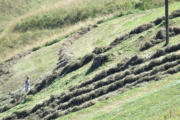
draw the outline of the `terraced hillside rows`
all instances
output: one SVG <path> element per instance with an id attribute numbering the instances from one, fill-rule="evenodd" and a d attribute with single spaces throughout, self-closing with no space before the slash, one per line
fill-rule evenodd
<path id="1" fill-rule="evenodd" d="M 75 2 L 72 0 L 66 0 L 68 1 L 63 0 L 57 1 L 59 0 L 37 0 L 39 1 L 33 0 L 29 1 L 23 0 L 18 1 L 18 0 L 13 1 L 7 0 L 0 0 L 0 12 L 1 16 L 0 18 L 1 22 L 0 33 L 0 38 L 1 42 L 0 47 L 1 50 L 0 59 L 1 62 L 13 56 L 18 53 L 41 45 L 58 38 L 64 36 L 65 33 L 69 33 L 73 32 L 88 23 L 92 23 L 94 21 L 102 20 L 106 15 L 109 16 L 109 14 L 116 14 L 120 16 L 131 13 L 137 9 L 148 9 L 154 7 L 162 6 L 162 0 L 155 1 L 133 0 L 125 0 L 127 1 L 119 0 L 108 0 L 110 1 L 102 0 L 97 1 L 87 0 L 84 3 L 84 0 L 79 0 Z M 179 0 L 171 0 L 174 2 Z"/>
<path id="2" fill-rule="evenodd" d="M 130 85 L 128 86 L 133 86 L 142 82 L 153 80 L 159 80 L 163 76 L 167 74 L 173 74 L 179 72 L 180 68 L 179 63 L 180 65 L 179 57 L 180 59 L 180 55 L 178 50 L 180 49 L 180 44 L 169 47 L 168 47 L 162 50 L 163 52 L 161 53 L 158 51 L 155 53 L 149 58 L 145 60 L 146 59 L 139 58 L 136 56 L 129 60 L 127 63 L 121 64 L 115 68 L 111 68 L 111 69 L 102 73 L 96 77 L 92 79 L 94 80 L 89 80 L 86 82 L 84 82 L 80 85 L 72 89 L 68 92 L 56 97 L 53 97 L 49 100 L 40 105 L 35 106 L 32 110 L 28 111 L 18 112 L 14 114 L 16 115 L 6 118 L 7 119 L 22 119 L 26 118 L 26 116 L 32 115 L 33 117 L 36 115 L 41 118 L 47 117 L 45 118 L 48 119 L 53 119 L 61 115 L 87 107 L 91 106 L 91 105 L 95 104 L 95 101 L 92 101 L 95 99 L 106 94 L 123 87 L 124 86 L 128 84 Z M 103 79 L 102 80 L 103 76 L 107 76 L 108 72 L 111 72 L 112 75 L 109 76 Z M 116 74 L 115 71 L 119 71 Z M 50 114 L 49 116 L 47 115 Z"/>
<path id="3" fill-rule="evenodd" d="M 154 21 L 148 24 L 145 24 L 138 27 L 133 30 L 128 34 L 126 34 L 121 37 L 116 38 L 109 46 L 105 47 L 96 48 L 94 49 L 92 54 L 90 54 L 85 56 L 80 60 L 76 62 L 71 63 L 65 66 L 66 65 L 63 65 L 68 63 L 68 60 L 63 60 L 69 58 L 64 58 L 64 55 L 62 51 L 60 49 L 60 56 L 59 60 L 60 60 L 58 64 L 60 64 L 55 70 L 55 74 L 57 74 L 58 75 L 54 75 L 48 79 L 45 80 L 48 82 L 41 81 L 44 83 L 40 83 L 45 86 L 47 85 L 45 84 L 49 84 L 48 80 L 49 81 L 51 82 L 57 78 L 54 76 L 60 76 L 65 75 L 78 69 L 87 64 L 94 58 L 95 63 L 96 67 L 98 63 L 99 67 L 103 62 L 107 61 L 109 55 L 104 56 L 97 56 L 95 54 L 96 54 L 99 55 L 98 54 L 106 52 L 112 48 L 114 48 L 112 47 L 119 44 L 124 40 L 130 39 L 129 38 L 134 36 L 134 34 L 138 34 L 143 32 L 155 26 L 155 25 L 159 25 L 163 20 L 165 18 L 159 18 Z M 173 12 L 170 18 L 172 19 L 180 16 L 180 11 L 178 10 L 174 12 Z M 174 33 L 174 37 L 175 36 L 179 34 L 180 34 L 180 28 L 172 28 L 172 33 Z M 36 87 L 34 88 L 39 90 L 36 91 L 39 92 L 42 87 L 41 88 L 41 85 Z M 96 64 L 96 58 L 100 57 L 98 58 L 100 59 Z M 158 36 L 159 32 L 158 32 L 156 36 Z M 107 74 L 109 75 L 111 72 L 111 71 Z M 32 90 L 30 93 L 34 93 Z M 59 71 L 58 68 L 61 68 Z M 156 43 L 156 44 L 160 43 L 160 42 Z M 158 41 L 157 38 L 156 41 Z M 91 66 L 90 70 L 92 68 Z M 163 40 L 160 41 L 162 42 Z M 96 53 L 94 54 L 93 53 Z M 64 66 L 66 67 L 63 67 Z"/>
<path id="4" fill-rule="evenodd" d="M 7 120 L 25 119 L 30 120 L 36 120 L 43 119 L 47 120 L 58 119 L 63 120 L 78 119 L 92 119 L 94 120 L 109 119 L 108 115 L 115 119 L 121 118 L 124 119 L 147 119 L 136 117 L 141 113 L 136 113 L 137 109 L 145 116 L 144 112 L 152 106 L 156 108 L 155 103 L 166 102 L 169 106 L 165 105 L 158 108 L 159 112 L 154 113 L 153 110 L 146 112 L 148 114 L 154 114 L 154 118 L 162 114 L 163 109 L 168 109 L 172 106 L 177 106 L 174 113 L 170 112 L 170 118 L 175 117 L 180 118 L 178 110 L 179 104 L 174 100 L 168 102 L 166 97 L 170 96 L 174 99 L 179 100 L 177 87 L 179 83 L 171 79 L 175 76 L 179 79 L 178 75 L 180 70 L 180 45 L 179 41 L 180 37 L 180 17 L 179 2 L 170 5 L 170 42 L 167 47 L 163 47 L 165 35 L 164 25 L 165 21 L 163 15 L 164 8 L 157 8 L 145 11 L 129 14 L 122 16 L 116 16 L 97 23 L 96 22 L 73 33 L 64 37 L 48 43 L 44 45 L 18 55 L 7 61 L 0 66 L 0 83 L 4 88 L 0 86 L 1 91 L 10 84 L 15 83 L 13 90 L 20 89 L 16 91 L 8 94 L 0 99 L 0 119 Z M 138 101 L 135 102 L 134 115 L 131 111 L 129 102 L 125 105 L 123 99 L 127 98 L 123 95 L 129 93 L 130 90 L 134 95 L 127 94 L 129 98 L 137 97 L 139 99 L 144 96 L 147 99 L 137 107 Z M 33 83 L 31 90 L 26 95 L 22 89 L 23 81 L 25 75 L 30 75 Z M 107 102 L 117 96 L 121 97 L 114 101 L 114 105 L 100 106 L 99 108 L 103 115 L 101 116 L 91 112 L 100 104 L 104 101 Z M 151 99 L 147 102 L 148 96 L 151 93 L 160 97 L 157 101 Z M 147 86 L 151 86 L 147 91 L 143 91 L 133 92 L 137 89 L 141 89 Z M 161 90 L 168 92 L 168 87 L 171 92 L 165 96 Z M 82 113 L 89 109 L 93 109 L 88 113 Z M 154 94 L 151 90 L 155 90 L 159 94 Z M 114 110 L 122 104 L 118 109 L 121 113 Z M 154 84 L 161 84 L 161 86 L 152 86 Z M 8 93 L 8 90 L 1 94 Z M 122 107 L 124 105 L 128 107 Z M 175 88 L 176 92 L 173 91 Z"/>
<path id="5" fill-rule="evenodd" d="M 110 97 L 113 92 L 119 91 L 123 92 L 125 88 L 130 88 L 135 86 L 141 83 L 151 81 L 155 81 L 159 80 L 168 75 L 178 73 L 180 70 L 179 62 L 180 56 L 180 44 L 176 44 L 163 48 L 159 50 L 155 50 L 147 56 L 143 54 L 149 51 L 154 47 L 158 46 L 163 40 L 159 42 L 155 42 L 153 46 L 147 47 L 142 50 L 142 46 L 137 47 L 137 50 L 143 55 L 137 55 L 127 58 L 118 61 L 115 66 L 102 71 L 100 69 L 99 74 L 95 74 L 91 79 L 85 80 L 80 84 L 70 88 L 69 90 L 59 95 L 51 96 L 51 98 L 47 100 L 40 104 L 35 105 L 32 109 L 15 112 L 9 116 L 4 118 L 4 120 L 17 119 L 48 119 L 46 120 L 54 119 L 73 112 L 86 108 L 95 104 L 100 100 Z M 115 39 L 109 46 L 105 47 L 101 47 L 95 48 L 91 54 L 85 56 L 76 62 L 73 63 L 69 62 L 61 66 L 57 67 L 52 75 L 46 78 L 40 83 L 35 86 L 28 94 L 30 95 L 41 91 L 41 89 L 44 89 L 50 85 L 59 77 L 64 77 L 72 72 L 76 71 L 89 64 L 91 64 L 87 70 L 86 75 L 91 74 L 87 71 L 91 70 L 91 73 L 93 73 L 100 68 L 105 64 L 109 63 L 112 59 L 116 59 L 120 56 L 112 53 L 113 49 L 117 49 L 121 43 L 128 41 L 132 38 L 136 37 L 141 40 L 139 36 L 144 33 L 155 28 L 159 28 L 153 32 L 157 33 L 151 38 L 158 41 L 160 32 L 158 31 L 161 25 L 164 20 L 163 16 L 162 18 L 157 19 L 152 22 L 145 24 L 133 29 L 129 33 Z M 180 28 L 174 27 L 169 29 L 172 33 L 172 36 L 176 37 L 180 32 Z M 178 19 L 180 16 L 180 11 L 178 10 L 172 13 L 170 19 Z M 63 60 L 58 63 L 64 62 Z M 146 44 L 146 41 L 143 42 Z"/>

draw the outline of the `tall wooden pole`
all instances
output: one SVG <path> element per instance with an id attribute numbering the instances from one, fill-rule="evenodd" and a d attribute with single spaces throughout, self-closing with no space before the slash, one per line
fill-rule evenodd
<path id="1" fill-rule="evenodd" d="M 166 41 L 165 46 L 167 46 L 169 42 L 169 17 L 168 10 L 169 12 L 168 7 L 168 0 L 165 0 L 165 12 L 166 26 Z"/>

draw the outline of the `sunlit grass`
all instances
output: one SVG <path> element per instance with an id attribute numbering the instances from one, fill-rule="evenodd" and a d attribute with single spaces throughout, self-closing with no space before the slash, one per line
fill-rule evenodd
<path id="1" fill-rule="evenodd" d="M 175 74 L 175 75 L 170 76 L 157 82 L 151 82 L 142 86 L 142 87 L 132 89 L 127 91 L 122 94 L 118 95 L 107 100 L 102 101 L 95 105 L 89 108 L 73 113 L 67 115 L 62 117 L 58 118 L 58 120 L 79 120 L 83 119 L 90 120 L 119 120 L 119 119 L 123 120 L 127 120 L 131 119 L 136 120 L 164 120 L 165 118 L 170 119 L 179 119 L 180 117 L 179 111 L 180 105 L 178 101 L 180 100 L 179 94 L 180 80 L 179 74 Z"/>

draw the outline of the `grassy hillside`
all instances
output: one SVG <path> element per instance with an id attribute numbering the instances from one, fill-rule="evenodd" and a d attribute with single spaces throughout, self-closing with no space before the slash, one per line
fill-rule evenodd
<path id="1" fill-rule="evenodd" d="M 82 57 L 92 52 L 96 47 L 109 46 L 113 47 L 102 54 L 108 56 L 108 60 L 89 73 L 88 72 L 92 66 L 95 58 L 90 62 L 81 66 L 77 69 L 71 68 L 74 70 L 56 78 L 51 84 L 49 84 L 37 93 L 28 96 L 26 99 L 5 112 L 0 113 L 0 119 L 8 116 L 13 117 L 10 119 L 18 118 L 18 116 L 14 117 L 12 113 L 18 115 L 17 111 L 21 113 L 27 113 L 27 116 L 20 116 L 21 119 L 42 119 L 53 116 L 58 119 L 62 120 L 79 119 L 91 119 L 95 120 L 108 119 L 143 119 L 176 119 L 180 118 L 179 111 L 179 73 L 179 45 L 180 35 L 173 29 L 169 47 L 163 48 L 163 39 L 156 39 L 158 32 L 164 28 L 164 22 L 162 22 L 155 24 L 151 22 L 164 15 L 164 8 L 161 7 L 131 14 L 123 16 L 115 17 L 108 19 L 86 33 L 73 39 L 73 42 L 65 49 L 73 55 L 73 57 L 69 64 L 75 63 L 75 67 L 80 65 L 77 59 L 81 60 Z M 55 67 L 58 60 L 58 54 L 59 50 L 70 37 L 65 38 L 59 38 L 59 42 L 48 47 L 46 46 L 24 57 L 11 66 L 10 70 L 13 74 L 10 78 L 4 85 L 0 86 L 0 90 L 2 95 L 9 92 L 6 88 L 14 83 L 14 88 L 10 87 L 13 91 L 17 87 L 22 86 L 26 75 L 30 75 L 34 84 L 42 81 L 37 79 L 50 73 Z M 175 17 L 170 20 L 170 26 L 180 28 L 180 17 Z M 131 60 L 135 54 L 139 57 L 135 59 L 142 61 L 139 63 L 129 63 L 130 65 L 124 68 L 121 65 Z M 170 13 L 175 10 L 179 9 L 180 3 L 178 2 L 170 5 Z M 142 9 L 147 8 L 148 2 L 145 1 L 142 8 L 142 3 L 138 4 Z M 146 45 L 144 44 L 150 44 L 150 47 L 142 51 L 140 49 Z M 140 26 L 142 30 L 139 34 L 135 28 Z M 94 104 L 96 104 L 89 108 L 76 112 L 75 111 L 85 108 Z M 150 24 L 154 24 L 148 29 L 143 29 Z M 118 43 L 123 35 L 128 36 Z M 64 112 L 71 113 L 64 116 Z M 161 1 L 160 0 L 156 6 L 160 5 Z M 139 85 L 143 85 L 138 88 L 135 88 Z M 69 97 L 66 100 L 63 96 Z M 142 28 L 142 24 L 146 24 Z M 131 35 L 126 34 L 131 32 Z M 33 109 L 38 108 L 37 111 Z M 72 67 L 67 65 L 66 67 Z M 148 81 L 154 81 L 149 83 Z M 115 41 L 115 46 L 113 43 Z"/>
<path id="2" fill-rule="evenodd" d="M 104 100 L 93 106 L 89 108 L 81 110 L 81 111 L 64 116 L 57 119 L 58 120 L 79 120 L 83 119 L 90 120 L 119 120 L 117 119 L 127 120 L 132 119 L 137 120 L 141 119 L 142 120 L 177 120 L 180 118 L 179 91 L 179 73 L 177 74 L 169 77 L 160 81 L 156 82 L 152 82 L 133 89 L 127 91 L 122 94 L 116 96 L 108 99 L 109 100 Z"/>
<path id="3" fill-rule="evenodd" d="M 79 0 L 75 2 L 72 0 L 65 1 L 49 0 L 45 1 L 39 0 L 38 5 L 36 0 L 27 1 L 1 1 L 0 14 L 5 16 L 0 19 L 2 24 L 0 35 L 0 57 L 2 61 L 15 54 L 28 49 L 34 49 L 28 54 L 16 59 L 16 57 L 9 61 L 4 66 L 0 64 L 0 93 L 0 119 L 7 120 L 21 119 L 34 120 L 38 119 L 77 120 L 85 119 L 86 120 L 116 120 L 121 119 L 125 120 L 132 119 L 138 120 L 175 119 L 180 119 L 179 91 L 180 51 L 180 2 L 170 3 L 170 42 L 167 47 L 163 47 L 164 41 L 164 7 L 158 7 L 162 6 L 164 1 L 160 0 L 128 0 L 124 1 L 120 0 L 99 0 L 95 1 L 89 0 Z M 24 97 L 24 81 L 27 74 L 31 79 L 31 91 Z M 7 7 L 11 8 L 7 12 Z M 86 26 L 89 24 L 94 24 L 91 26 Z"/>
<path id="4" fill-rule="evenodd" d="M 132 29 L 142 24 L 147 23 L 155 19 L 160 16 L 163 16 L 164 14 L 163 8 L 159 8 L 157 9 L 151 10 L 135 14 L 125 16 L 121 17 L 116 17 L 113 19 L 101 24 L 96 28 L 86 34 L 75 40 L 73 44 L 69 47 L 67 48 L 73 55 L 75 60 L 76 59 L 82 57 L 87 54 L 91 52 L 95 47 L 103 46 L 107 45 L 114 40 L 114 38 L 124 34 L 128 32 Z M 29 75 L 34 83 L 37 79 L 42 77 L 48 74 L 50 74 L 54 67 L 55 67 L 58 60 L 58 55 L 59 49 L 61 46 L 62 42 L 67 40 L 69 38 L 60 38 L 57 40 L 62 41 L 58 43 L 49 47 L 44 47 L 44 48 L 34 52 L 32 54 L 28 55 L 20 60 L 16 61 L 18 62 L 12 66 L 9 71 L 12 73 L 12 76 L 8 78 L 8 80 L 4 85 L 0 87 L 1 94 L 0 95 L 2 95 L 9 92 L 9 91 L 16 90 L 16 88 L 20 88 L 24 83 L 25 76 Z M 130 42 L 124 44 L 121 46 L 127 46 L 126 48 L 122 47 L 126 50 L 121 50 L 122 54 L 124 52 L 123 57 L 128 57 L 138 52 L 138 48 L 133 48 L 129 47 L 133 44 L 133 40 L 132 43 Z M 174 10 L 178 9 L 179 5 L 178 3 L 172 5 L 170 10 L 171 12 Z M 119 54 L 119 49 L 115 48 L 113 51 L 114 54 Z M 14 84 L 14 87 L 11 87 L 11 89 L 6 89 L 10 84 Z M 117 63 L 118 62 L 114 60 L 113 64 Z M 95 34 L 98 32 L 100 34 Z M 136 22 L 136 24 L 133 23 Z M 87 44 L 88 41 L 88 46 Z M 85 48 L 83 47 L 86 46 Z M 125 53 L 127 52 L 128 54 Z"/>
<path id="5" fill-rule="evenodd" d="M 1 11 L 0 15 L 2 16 L 0 19 L 1 20 L 0 25 L 1 25 L 0 30 L 0 61 L 3 61 L 7 59 L 24 50 L 30 49 L 34 47 L 40 46 L 45 43 L 59 38 L 63 36 L 71 33 L 79 29 L 83 26 L 96 21 L 103 19 L 103 16 L 106 16 L 110 14 L 117 14 L 117 16 L 121 16 L 127 14 L 147 9 L 154 7 L 162 6 L 164 1 L 160 0 L 125 0 L 127 1 L 121 0 L 108 0 L 110 1 L 102 0 L 95 1 L 93 0 L 79 0 L 75 2 L 72 0 L 65 1 L 61 0 L 61 1 L 54 0 L 50 1 L 48 0 L 44 1 L 40 0 L 37 1 L 33 0 L 28 1 L 24 0 L 18 1 L 14 1 L 12 2 L 8 0 L 5 1 L 1 0 Z M 76 24 L 83 21 L 87 21 L 84 24 Z M 70 25 L 75 25 L 72 30 L 72 27 L 69 28 Z M 179 0 L 173 0 L 174 2 Z"/>
<path id="6" fill-rule="evenodd" d="M 52 1 L 46 0 L 28 0 L 30 1 L 22 0 L 12 0 L 14 1 L 8 0 L 0 0 L 0 22 L 1 20 L 0 25 L 1 25 L 0 29 L 0 33 L 1 33 L 6 29 L 8 24 L 11 23 L 15 22 L 18 16 L 19 17 L 23 15 L 29 13 L 27 14 L 33 13 L 33 12 L 38 10 L 40 8 L 45 9 L 43 8 L 47 8 L 47 6 L 52 5 L 54 5 L 52 4 L 59 2 L 56 0 L 50 0 Z"/>

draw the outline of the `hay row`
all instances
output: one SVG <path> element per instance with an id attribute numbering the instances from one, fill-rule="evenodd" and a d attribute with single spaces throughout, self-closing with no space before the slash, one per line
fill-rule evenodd
<path id="1" fill-rule="evenodd" d="M 162 23 L 165 19 L 165 17 L 162 17 L 158 18 L 151 22 L 150 23 L 141 25 L 137 27 L 128 33 L 125 34 L 121 36 L 116 38 L 111 44 L 110 42 L 110 45 L 104 47 L 96 48 L 95 47 L 94 53 L 99 54 L 106 52 L 110 50 L 115 46 L 128 39 L 134 36 L 134 35 L 142 33 Z M 175 10 L 177 11 L 173 11 L 169 18 L 172 19 L 176 19 L 174 18 L 180 17 L 180 10 Z M 178 32 L 179 34 L 179 30 L 175 30 L 176 35 Z M 148 44 L 147 47 L 149 47 L 149 44 L 147 43 Z"/>
<path id="2" fill-rule="evenodd" d="M 117 82 L 112 83 L 109 85 L 101 87 L 96 90 L 94 90 L 89 93 L 76 97 L 75 97 L 68 102 L 63 104 L 60 104 L 58 107 L 58 109 L 62 111 L 62 110 L 66 110 L 74 106 L 77 106 L 82 104 L 83 103 L 96 98 L 103 95 L 118 89 L 122 87 L 126 84 L 128 84 L 134 82 L 141 83 L 139 82 L 146 81 L 156 79 L 158 78 L 151 75 L 153 74 L 157 74 L 159 72 L 166 71 L 171 67 L 176 66 L 176 68 L 178 63 L 179 65 L 180 61 L 178 60 L 170 63 L 169 62 L 163 65 L 159 66 L 158 66 L 154 68 L 148 72 L 143 71 L 145 72 L 142 73 L 137 75 L 132 75 L 132 74 L 127 77 L 126 77 L 121 80 L 115 81 Z M 21 114 L 19 113 L 18 112 L 18 117 L 16 114 L 16 118 L 22 118 Z M 116 78 L 117 80 L 117 77 L 113 77 Z M 24 112 L 25 111 L 21 112 L 24 113 Z M 29 115 L 29 114 L 30 113 L 26 114 Z M 178 70 L 180 70 L 179 68 Z"/>
<path id="3" fill-rule="evenodd" d="M 138 50 L 140 51 L 144 51 L 149 49 L 157 45 L 158 44 L 163 42 L 164 40 L 165 42 L 166 35 L 165 34 L 165 30 L 161 30 L 157 32 L 156 36 L 152 38 L 153 39 L 147 42 L 143 44 L 145 45 L 141 45 L 143 46 Z M 170 28 L 169 30 L 170 34 L 169 32 L 169 37 L 173 37 L 179 35 L 180 33 L 180 28 L 174 27 L 175 28 Z"/>
<path id="4" fill-rule="evenodd" d="M 124 81 L 128 82 L 126 83 L 131 83 L 133 81 L 137 81 L 138 83 L 137 79 L 142 78 L 145 76 L 150 75 L 153 73 L 155 72 L 158 73 L 155 71 L 159 70 L 157 71 L 163 71 L 168 69 L 166 68 L 172 67 L 174 64 L 174 66 L 180 63 L 180 61 L 175 61 L 174 63 L 172 62 L 173 63 L 168 63 L 162 66 L 158 66 L 157 69 L 151 70 L 153 71 L 145 74 L 139 75 L 140 76 L 136 78 L 135 76 L 131 75 L 127 77 L 126 77 Z M 77 105 L 81 103 L 80 101 L 78 103 L 77 100 L 78 101 L 75 97 L 74 99 L 76 100 L 71 100 L 74 102 L 66 103 L 62 108 L 67 109 L 66 107 L 72 107 L 68 105 L 72 104 L 76 104 Z M 149 79 L 155 78 L 151 76 L 149 76 L 148 80 Z M 120 81 L 118 85 L 118 81 L 117 83 L 118 87 L 121 83 Z M 115 85 L 114 87 L 113 86 L 111 87 L 113 91 L 115 88 L 114 89 Z M 86 97 L 87 99 L 87 96 L 91 96 L 89 93 Z M 103 91 L 104 91 L 104 86 L 103 89 L 99 89 Z M 80 100 L 83 98 L 79 98 L 79 100 Z M 94 92 L 97 93 L 98 93 L 98 91 Z M 95 96 L 99 96 L 97 95 L 99 94 L 95 95 Z M 115 78 L 117 79 L 116 76 Z M 91 98 L 93 97 L 88 97 Z M 76 102 L 75 102 L 73 101 L 77 101 Z M 142 81 L 141 79 L 140 81 Z"/>
<path id="5" fill-rule="evenodd" d="M 140 64 L 144 62 L 145 60 L 142 58 L 137 57 L 139 56 L 135 56 L 131 57 L 127 62 L 117 64 L 116 66 L 111 68 L 107 70 L 105 70 L 95 75 L 93 78 L 86 81 L 85 81 L 79 85 L 75 86 L 69 90 L 72 91 L 76 89 L 78 89 L 91 84 L 105 78 L 110 75 L 114 74 L 118 72 L 123 71 L 129 68 L 129 66 L 135 66 Z"/>
<path id="6" fill-rule="evenodd" d="M 139 63 L 136 61 L 141 61 L 140 64 L 143 60 L 142 59 L 137 57 L 137 56 L 133 57 L 127 62 L 127 63 L 119 65 L 119 67 L 120 65 L 122 69 L 123 68 L 122 70 L 121 68 L 122 72 L 124 69 L 125 68 L 129 65 L 132 64 L 133 66 L 136 62 Z M 76 95 L 84 93 L 85 91 L 88 92 L 91 90 L 89 89 L 90 90 L 86 89 L 81 91 L 80 90 L 79 88 L 84 87 L 85 84 L 85 86 L 93 83 L 93 82 L 97 82 L 98 80 L 98 79 L 96 78 L 101 78 L 99 80 L 104 79 L 102 78 L 104 77 L 95 77 L 96 79 L 92 79 L 94 80 L 90 82 L 88 81 L 89 82 L 85 82 L 78 87 L 77 87 L 79 90 L 79 94 L 77 91 L 76 94 L 73 95 L 76 96 Z M 175 46 L 168 47 L 164 50 L 165 52 L 166 53 L 173 52 L 177 50 L 179 50 L 180 46 L 179 48 L 180 45 L 179 44 L 177 45 L 173 45 Z M 114 68 L 110 68 L 112 69 L 109 69 L 109 71 L 114 71 L 113 74 L 117 72 L 118 72 L 118 70 Z M 63 101 L 66 101 L 70 99 L 71 97 L 68 98 L 66 97 L 65 96 Z M 46 101 L 45 103 L 49 103 L 53 102 L 50 98 L 49 102 Z M 154 57 L 156 58 L 161 56 L 161 55 L 165 55 L 163 54 L 162 54 L 158 56 Z M 113 73 L 111 72 L 106 72 L 109 73 Z M 99 86 L 103 86 L 101 85 L 99 84 Z M 57 98 L 60 99 L 60 97 Z M 152 56 L 151 59 L 153 58 Z M 34 112 L 36 111 L 35 109 Z M 123 67 L 121 66 L 125 66 Z M 95 80 L 97 79 L 97 80 L 97 81 Z M 33 112 L 32 110 L 31 112 Z M 90 84 L 87 84 L 88 83 Z M 38 110 L 38 107 L 37 108 Z"/>
<path id="7" fill-rule="evenodd" d="M 88 85 L 92 83 L 102 79 L 117 72 L 118 72 L 119 68 L 117 67 L 116 67 L 109 69 L 110 70 L 104 72 L 104 75 L 102 74 L 94 78 L 97 78 L 92 80 L 86 82 L 86 83 L 81 84 L 80 87 L 85 87 L 83 86 Z M 153 59 L 169 53 L 172 52 L 179 50 L 179 45 L 174 46 L 169 48 L 164 49 L 166 50 L 160 50 L 153 55 L 151 59 Z M 130 32 L 130 36 L 134 34 L 138 34 L 153 27 L 152 22 L 149 24 L 148 24 L 140 26 L 140 28 L 135 29 Z M 37 87 L 36 87 L 36 91 L 31 93 L 35 93 L 45 87 L 47 86 L 46 85 L 46 84 L 51 84 L 52 80 L 58 76 L 53 76 L 53 79 L 50 78 L 50 79 L 44 81 L 40 84 L 36 86 L 39 86 Z M 180 17 L 180 10 L 178 11 L 173 12 L 170 16 L 171 19 L 178 17 Z M 159 18 L 154 21 L 153 20 L 153 24 L 157 25 L 161 23 L 162 22 L 164 18 Z M 166 72 L 166 74 L 172 74 L 178 71 L 179 69 L 177 68 L 175 69 L 171 69 Z M 75 68 L 76 71 L 76 66 L 78 66 L 76 63 L 75 65 L 71 65 L 72 68 Z M 149 68 L 148 67 L 145 69 L 149 70 L 147 69 L 153 68 L 149 66 Z M 179 29 L 177 29 L 176 32 L 179 32 Z M 180 59 L 178 58 L 172 58 L 175 59 Z M 125 37 L 125 35 L 123 39 L 127 38 Z M 43 84 L 44 84 L 45 86 L 40 85 Z M 98 85 L 101 87 L 102 87 L 102 85 Z M 123 72 L 123 69 L 119 70 L 121 71 L 122 70 Z M 67 73 L 69 72 L 65 72 L 63 73 Z M 82 94 L 80 90 L 79 93 L 81 93 Z M 80 67 L 82 67 L 81 64 Z M 44 106 L 44 105 L 45 104 L 41 105 Z M 35 109 L 34 113 L 36 111 Z M 124 66 L 125 68 L 125 63 Z M 79 87 L 74 87 L 77 88 Z M 122 66 L 121 68 L 123 68 Z M 121 39 L 120 40 L 121 42 Z"/>
<path id="8" fill-rule="evenodd" d="M 111 76 L 106 79 L 104 79 L 95 83 L 94 83 L 90 86 L 85 87 L 81 89 L 78 89 L 75 91 L 68 93 L 68 95 L 66 95 L 61 99 L 59 99 L 58 105 L 59 103 L 63 103 L 67 101 L 71 98 L 77 97 L 78 96 L 89 92 L 93 90 L 95 90 L 101 87 L 104 87 L 105 86 L 113 83 L 120 79 L 126 78 L 133 75 L 137 75 L 137 70 L 136 69 L 133 71 L 126 71 L 122 73 L 116 74 L 118 75 Z M 170 59 L 174 57 L 172 54 L 172 57 L 166 57 L 160 61 L 157 62 L 159 62 L 157 65 L 156 61 L 153 61 L 149 63 L 148 68 L 149 68 L 149 65 L 151 69 L 145 69 L 148 67 L 146 65 L 141 67 L 142 71 L 139 73 L 138 74 L 141 74 L 148 71 L 152 70 L 152 69 L 157 67 L 163 64 L 164 64 L 166 65 L 164 66 L 163 66 L 165 70 L 169 69 L 169 67 L 173 67 L 174 65 L 178 65 L 180 62 L 180 61 L 176 61 L 176 60 L 177 59 Z M 157 69 L 160 71 L 162 70 Z M 166 62 L 168 64 L 165 64 Z M 172 60 L 173 60 L 173 61 L 171 61 Z M 175 62 L 173 62 L 174 61 L 175 61 Z M 168 63 L 169 62 L 171 63 Z M 67 99 L 64 99 L 65 98 Z"/>
<path id="9" fill-rule="evenodd" d="M 134 81 L 134 85 L 147 81 L 153 80 L 157 80 L 161 79 L 159 77 L 160 74 L 163 74 L 164 71 L 167 71 L 167 69 L 163 69 L 168 66 L 169 66 L 170 69 L 170 65 L 172 68 L 172 64 L 170 63 L 167 63 L 167 64 L 160 66 L 159 66 L 155 69 L 145 73 L 135 76 L 132 75 L 132 76 L 127 77 L 122 80 L 118 81 L 117 82 L 107 86 L 108 87 L 103 87 L 95 91 L 91 91 L 93 92 L 86 94 L 88 95 L 84 95 L 80 97 L 75 98 L 71 101 L 70 102 L 63 105 L 60 105 L 58 109 L 62 111 L 63 110 L 67 111 L 71 112 L 71 111 L 69 111 L 69 109 L 76 108 L 78 108 L 80 104 L 81 107 L 83 103 L 96 98 L 103 95 L 104 94 L 108 94 L 106 93 L 111 92 L 118 89 L 126 84 L 133 83 Z M 150 75 L 157 69 L 162 71 L 156 72 L 156 74 L 154 75 Z M 173 63 L 173 65 L 177 67 L 176 65 L 180 63 L 180 61 L 177 61 Z M 80 109 L 74 109 L 72 112 L 75 110 L 77 111 Z M 179 69 L 177 70 L 180 70 L 180 66 L 178 66 Z M 55 116 L 57 117 L 60 115 Z"/>
<path id="10" fill-rule="evenodd" d="M 116 45 L 120 43 L 125 40 L 127 40 L 127 39 L 132 37 L 133 35 L 138 34 L 139 34 L 152 28 L 155 26 L 156 26 L 162 23 L 165 19 L 165 17 L 160 17 L 162 18 L 157 18 L 157 19 L 147 24 L 142 25 L 137 27 L 133 30 L 131 31 L 127 34 L 120 36 L 122 37 L 117 38 L 109 45 L 110 47 L 111 48 Z M 177 10 L 171 13 L 173 14 L 170 15 L 170 19 L 174 19 L 175 18 L 180 17 L 180 10 Z M 175 33 L 179 32 L 179 30 L 175 30 L 177 31 Z"/>
<path id="11" fill-rule="evenodd" d="M 75 70 L 76 70 L 90 62 L 94 56 L 95 55 L 92 54 L 88 55 L 82 58 L 82 60 L 76 62 L 66 66 L 61 72 L 60 74 L 62 75 L 63 74 L 67 74 Z M 83 84 L 80 86 L 84 86 L 86 84 L 90 84 L 94 81 L 99 80 L 111 74 L 111 73 L 114 74 L 112 73 L 120 71 L 118 69 L 118 68 L 114 68 L 110 69 L 108 71 L 104 71 L 98 75 L 92 80 L 86 81 L 88 82 Z M 41 81 L 43 82 L 35 86 L 35 90 L 30 92 L 30 94 L 34 94 L 38 92 L 43 88 L 49 85 L 48 83 L 47 85 L 45 84 L 50 82 L 45 82 L 49 80 L 46 80 L 44 81 Z M 150 25 L 143 25 L 139 27 L 139 29 L 137 28 L 132 31 L 139 31 L 137 32 L 141 31 L 146 30 L 144 29 L 149 28 Z M 161 23 L 162 22 L 164 18 L 162 17 L 163 18 L 159 18 L 154 21 L 153 20 L 153 24 L 157 25 Z M 178 11 L 176 11 L 172 13 L 171 18 L 172 19 L 176 17 L 179 17 L 180 12 Z M 174 29 L 175 33 L 179 33 L 179 29 Z M 130 33 L 133 34 L 135 33 L 131 31 Z M 158 51 L 157 54 L 153 56 L 158 56 Z M 172 46 L 170 49 L 174 49 Z M 179 45 L 178 48 L 179 50 Z M 161 54 L 163 55 L 162 52 Z M 142 62 L 141 59 L 140 61 Z M 160 50 L 159 52 L 161 52 Z M 125 65 L 124 67 L 126 67 Z M 144 27 L 146 28 L 143 28 Z M 168 51 L 168 48 L 167 49 Z"/>

